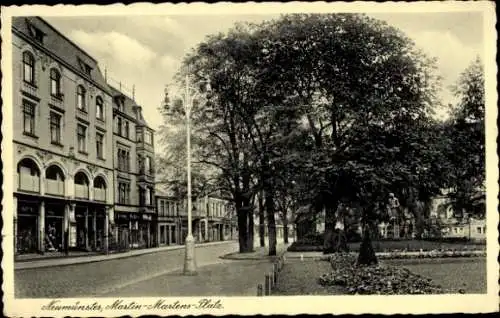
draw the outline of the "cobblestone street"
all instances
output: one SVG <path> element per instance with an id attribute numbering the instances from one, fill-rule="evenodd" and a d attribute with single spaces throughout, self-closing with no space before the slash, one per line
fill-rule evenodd
<path id="1" fill-rule="evenodd" d="M 102 296 L 115 290 L 126 290 L 127 286 L 133 286 L 142 282 L 159 277 L 163 280 L 166 274 L 182 271 L 184 256 L 184 249 L 179 249 L 119 259 L 74 265 L 19 270 L 15 271 L 14 281 L 16 298 L 80 297 Z M 229 242 L 218 245 L 196 247 L 196 259 L 198 267 L 209 265 L 227 263 L 232 261 L 220 259 L 218 256 L 237 251 L 239 243 L 233 242 Z M 176 281 L 183 277 L 175 277 Z"/>

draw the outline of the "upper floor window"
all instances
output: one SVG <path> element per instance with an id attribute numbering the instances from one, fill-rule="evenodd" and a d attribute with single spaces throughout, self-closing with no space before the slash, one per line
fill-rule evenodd
<path id="1" fill-rule="evenodd" d="M 102 120 L 104 120 L 104 106 L 102 97 L 98 96 L 96 99 L 96 118 Z"/>
<path id="2" fill-rule="evenodd" d="M 146 174 L 150 174 L 151 166 L 151 164 L 150 157 L 148 156 L 145 157 L 144 165 L 144 169 Z"/>
<path id="3" fill-rule="evenodd" d="M 53 143 L 60 144 L 61 142 L 61 115 L 58 114 L 54 112 L 50 112 L 50 121 L 51 141 Z"/>
<path id="4" fill-rule="evenodd" d="M 96 148 L 97 158 L 102 159 L 104 159 L 104 134 L 100 133 L 96 133 Z"/>
<path id="5" fill-rule="evenodd" d="M 143 141 L 143 137 L 142 130 L 140 128 L 136 128 L 136 136 L 137 142 L 141 142 Z"/>
<path id="6" fill-rule="evenodd" d="M 153 142 L 153 137 L 151 132 L 146 130 L 144 134 L 145 134 L 145 138 L 144 138 L 146 143 L 148 144 L 152 144 Z"/>
<path id="7" fill-rule="evenodd" d="M 28 22 L 28 29 L 31 35 L 35 40 L 41 44 L 43 44 L 44 36 L 45 38 L 45 33 L 38 28 L 33 25 L 33 24 Z"/>
<path id="8" fill-rule="evenodd" d="M 130 171 L 130 152 L 127 150 L 118 148 L 118 154 L 117 152 L 118 169 L 122 171 Z"/>
<path id="9" fill-rule="evenodd" d="M 122 121 L 121 117 L 117 117 L 117 132 L 120 136 L 122 132 Z"/>
<path id="10" fill-rule="evenodd" d="M 35 134 L 35 107 L 37 107 L 33 104 L 25 100 L 23 102 L 23 107 L 24 127 L 24 132 L 28 134 L 33 135 Z"/>
<path id="11" fill-rule="evenodd" d="M 79 152 L 86 153 L 87 148 L 86 133 L 87 127 L 83 125 L 79 124 L 77 126 L 77 132 L 78 150 Z"/>
<path id="12" fill-rule="evenodd" d="M 118 202 L 122 204 L 128 204 L 130 201 L 130 195 L 129 197 L 130 191 L 130 183 L 120 182 L 118 184 Z"/>
<path id="13" fill-rule="evenodd" d="M 51 95 L 57 97 L 61 97 L 61 75 L 58 70 L 54 69 L 50 69 L 50 83 Z"/>
<path id="14" fill-rule="evenodd" d="M 123 136 L 127 138 L 129 138 L 129 123 L 130 122 L 126 121 L 124 123 L 124 129 Z"/>
<path id="15" fill-rule="evenodd" d="M 23 54 L 23 77 L 24 81 L 33 85 L 35 84 L 35 60 L 33 55 L 31 52 L 25 51 Z"/>
<path id="16" fill-rule="evenodd" d="M 81 85 L 80 84 L 77 88 L 77 105 L 78 109 L 85 111 L 86 111 L 86 92 L 85 88 Z"/>
<path id="17" fill-rule="evenodd" d="M 159 201 L 159 206 L 158 211 L 159 209 L 159 215 L 165 215 L 165 200 L 159 199 L 161 200 L 157 200 Z"/>

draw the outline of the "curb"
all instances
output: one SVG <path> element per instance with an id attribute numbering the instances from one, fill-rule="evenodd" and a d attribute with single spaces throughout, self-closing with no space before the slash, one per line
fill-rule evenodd
<path id="1" fill-rule="evenodd" d="M 235 252 L 224 255 L 218 257 L 221 259 L 228 260 L 240 261 L 251 260 L 269 260 L 279 258 L 284 255 L 287 251 L 287 249 L 285 248 L 279 252 L 277 248 L 277 252 L 276 255 L 272 256 L 266 255 L 259 257 L 238 258 L 234 258 L 229 255 L 238 255 L 241 253 Z"/>
<path id="2" fill-rule="evenodd" d="M 39 259 L 31 261 L 26 261 L 14 262 L 14 270 L 24 270 L 37 268 L 58 267 L 71 265 L 92 263 L 117 259 L 121 259 L 156 253 L 175 250 L 184 249 L 186 245 L 179 245 L 177 246 L 170 246 L 146 249 L 142 250 L 136 250 L 135 253 L 127 254 L 127 252 L 123 253 L 116 253 L 87 256 L 65 257 L 45 259 Z M 237 242 L 234 240 L 230 240 L 226 241 L 203 243 L 194 246 L 198 248 L 209 246 L 213 246 Z M 53 262 L 56 260 L 61 262 Z"/>

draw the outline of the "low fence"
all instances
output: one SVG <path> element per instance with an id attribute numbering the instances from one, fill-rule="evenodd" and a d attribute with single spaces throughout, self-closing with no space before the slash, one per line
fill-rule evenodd
<path id="1" fill-rule="evenodd" d="M 273 263 L 271 272 L 265 274 L 264 279 L 264 284 L 257 284 L 257 296 L 267 296 L 271 295 L 277 284 L 279 275 L 285 263 L 286 259 L 283 252 Z"/>

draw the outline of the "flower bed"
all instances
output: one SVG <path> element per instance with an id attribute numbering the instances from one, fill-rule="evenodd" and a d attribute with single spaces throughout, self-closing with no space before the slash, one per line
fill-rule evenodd
<path id="1" fill-rule="evenodd" d="M 363 266 L 355 264 L 357 260 L 355 254 L 336 254 L 329 258 L 332 268 L 332 272 L 327 274 L 321 275 L 318 280 L 319 284 L 326 286 L 342 286 L 348 294 L 382 294 L 386 295 L 423 294 L 464 293 L 464 290 L 453 291 L 444 289 L 439 285 L 433 283 L 432 280 L 413 273 L 407 269 L 393 266 L 376 265 L 370 266 Z"/>

